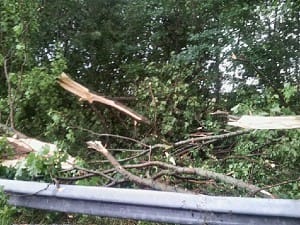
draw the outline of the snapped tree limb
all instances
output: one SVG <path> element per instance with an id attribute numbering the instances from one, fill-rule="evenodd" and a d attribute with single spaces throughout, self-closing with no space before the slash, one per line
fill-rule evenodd
<path id="1" fill-rule="evenodd" d="M 137 184 L 152 188 L 156 190 L 173 192 L 188 193 L 194 193 L 192 192 L 187 190 L 179 187 L 172 186 L 162 183 L 155 181 L 152 179 L 146 178 L 142 178 L 133 174 L 129 172 L 123 167 L 119 164 L 119 163 L 108 151 L 102 144 L 101 142 L 97 141 L 90 141 L 88 142 L 87 143 L 88 147 L 97 151 L 104 155 L 110 162 L 113 165 L 117 172 L 124 176 L 127 180 L 131 181 Z"/>
<path id="2" fill-rule="evenodd" d="M 188 174 L 200 176 L 207 178 L 213 179 L 219 181 L 236 186 L 236 187 L 244 189 L 252 193 L 253 192 L 257 193 L 263 197 L 271 198 L 275 197 L 268 192 L 263 190 L 256 186 L 226 175 L 210 171 L 200 168 L 181 167 L 172 165 L 158 161 L 151 161 L 143 163 L 132 165 L 127 165 L 121 166 L 119 163 L 99 141 L 88 141 L 88 148 L 91 148 L 103 154 L 108 160 L 117 172 L 121 174 L 127 179 L 138 184 L 150 187 L 157 190 L 179 192 L 190 192 L 178 187 L 174 187 L 158 182 L 153 179 L 142 178 L 134 175 L 126 170 L 130 168 L 140 168 L 153 167 L 153 166 L 165 169 L 170 173 L 181 174 Z"/>
<path id="3" fill-rule="evenodd" d="M 12 156 L 8 159 L 0 160 L 0 165 L 2 165 L 8 167 L 16 167 L 18 163 L 25 160 L 29 153 L 33 152 L 34 153 L 41 153 L 44 149 L 48 149 L 48 154 L 44 156 L 46 157 L 50 157 L 54 155 L 56 151 L 60 151 L 57 145 L 51 143 L 45 142 L 32 138 L 26 138 L 8 137 L 4 137 L 0 136 L 0 140 L 5 139 L 10 146 L 11 146 L 14 151 Z M 73 156 L 67 155 L 67 157 L 66 161 L 61 164 L 63 169 L 68 169 L 73 168 L 73 164 L 74 164 L 76 160 Z"/>
<path id="4" fill-rule="evenodd" d="M 247 183 L 241 180 L 219 173 L 211 171 L 201 168 L 181 167 L 172 165 L 158 161 L 151 161 L 149 162 L 142 163 L 140 164 L 132 165 L 132 168 L 140 168 L 152 166 L 156 166 L 162 168 L 175 172 L 175 174 L 188 174 L 200 176 L 207 178 L 213 179 L 225 183 L 233 185 L 239 188 L 244 189 L 250 192 L 254 192 L 260 194 L 262 197 L 273 198 L 273 195 L 268 192 L 264 191 L 258 187 L 252 184 Z M 129 167 L 124 167 L 127 168 Z"/>
<path id="5" fill-rule="evenodd" d="M 193 143 L 203 141 L 212 140 L 223 139 L 240 135 L 248 133 L 250 133 L 250 130 L 239 130 L 237 131 L 228 133 L 217 135 L 208 136 L 200 137 L 190 138 L 185 140 L 179 141 L 173 144 L 174 148 L 175 147 L 186 144 L 191 143 Z"/>
<path id="6" fill-rule="evenodd" d="M 64 73 L 62 73 L 59 79 L 59 83 L 61 87 L 62 87 L 66 90 L 78 96 L 83 100 L 90 102 L 88 103 L 98 102 L 112 107 L 128 115 L 138 122 L 142 122 L 150 125 L 150 121 L 145 117 L 139 114 L 133 110 L 119 102 L 109 99 L 106 97 L 100 96 L 96 94 L 93 94 L 90 90 L 78 83 L 73 80 L 68 76 Z"/>
<path id="7" fill-rule="evenodd" d="M 244 128 L 249 129 L 295 129 L 300 128 L 300 116 L 272 116 L 268 117 L 264 116 L 242 116 L 241 118 L 236 121 L 232 121 L 228 122 L 228 125 Z"/>

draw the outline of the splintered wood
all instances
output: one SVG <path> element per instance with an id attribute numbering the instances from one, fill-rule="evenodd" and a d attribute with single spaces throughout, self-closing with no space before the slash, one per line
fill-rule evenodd
<path id="1" fill-rule="evenodd" d="M 14 151 L 13 155 L 6 159 L 0 161 L 0 165 L 2 165 L 8 167 L 15 167 L 22 162 L 25 161 L 29 153 L 42 154 L 43 150 L 47 150 L 48 154 L 43 156 L 46 157 L 50 157 L 54 155 L 56 151 L 59 151 L 58 147 L 54 144 L 41 141 L 36 139 L 30 138 L 23 138 L 5 137 L 1 137 L 0 135 L 0 140 L 4 138 L 13 149 Z M 69 155 L 67 155 L 67 160 L 61 164 L 62 168 L 65 169 L 69 169 L 73 168 L 73 166 L 76 160 L 75 158 Z"/>
<path id="2" fill-rule="evenodd" d="M 228 122 L 228 125 L 244 128 L 249 129 L 295 129 L 300 128 L 300 116 L 276 116 L 272 117 L 258 116 L 242 116 L 239 120 L 231 122 Z"/>
<path id="3" fill-rule="evenodd" d="M 85 87 L 78 83 L 74 81 L 68 76 L 64 73 L 62 73 L 59 79 L 59 83 L 61 87 L 62 87 L 66 90 L 80 97 L 81 100 L 84 100 L 90 102 L 88 103 L 98 102 L 112 107 L 126 114 L 131 117 L 135 120 L 139 122 L 144 122 L 142 123 L 150 124 L 150 121 L 146 118 L 128 107 L 119 102 L 109 99 L 105 97 L 94 94 L 91 92 Z"/>

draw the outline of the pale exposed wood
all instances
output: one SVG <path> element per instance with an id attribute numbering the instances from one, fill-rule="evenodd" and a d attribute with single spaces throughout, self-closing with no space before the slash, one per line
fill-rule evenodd
<path id="1" fill-rule="evenodd" d="M 9 144 L 10 144 L 12 148 L 13 147 L 14 150 L 17 155 L 22 154 L 26 154 L 34 151 L 34 149 L 29 145 L 25 142 L 22 141 L 22 139 L 19 139 L 11 137 L 7 137 L 6 139 Z M 1 136 L 0 139 L 1 141 Z"/>
<path id="2" fill-rule="evenodd" d="M 268 117 L 262 116 L 242 116 L 239 120 L 231 122 L 228 122 L 228 125 L 244 128 L 249 129 L 296 129 L 300 128 L 300 116 L 273 116 Z"/>
<path id="3" fill-rule="evenodd" d="M 49 150 L 48 154 L 44 157 L 49 157 L 54 156 L 55 152 L 59 150 L 57 146 L 54 144 L 41 141 L 36 139 L 30 138 L 23 138 L 5 137 L 6 140 L 11 147 L 13 148 L 14 152 L 12 158 L 3 160 L 0 163 L 4 166 L 11 167 L 15 167 L 19 163 L 26 159 L 27 155 L 32 152 L 37 154 L 42 152 L 42 151 L 46 149 Z M 68 169 L 72 168 L 75 161 L 76 160 L 72 156 L 68 155 L 66 162 L 62 164 L 63 169 Z M 0 141 L 3 137 L 0 137 Z"/>
<path id="4" fill-rule="evenodd" d="M 89 91 L 89 89 L 74 81 L 68 76 L 64 73 L 62 73 L 60 78 L 59 79 L 59 84 L 66 90 L 78 96 L 83 100 L 90 102 L 88 103 L 98 102 L 112 107 L 128 115 L 134 119 L 134 120 L 148 124 L 151 122 L 146 118 L 123 104 L 105 97 L 94 94 Z"/>

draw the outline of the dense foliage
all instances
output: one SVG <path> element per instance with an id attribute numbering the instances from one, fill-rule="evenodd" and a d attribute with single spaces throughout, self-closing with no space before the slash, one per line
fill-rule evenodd
<path id="1" fill-rule="evenodd" d="M 201 132 L 217 134 L 235 130 L 209 114 L 221 109 L 235 115 L 300 115 L 300 2 L 295 0 L 260 1 L 222 0 L 199 1 L 195 0 L 178 1 L 172 0 L 92 0 L 88 1 L 74 0 L 48 1 L 25 0 L 0 0 L 0 122 L 37 139 L 59 144 L 63 150 L 80 159 L 80 166 L 95 169 L 105 169 L 108 165 L 95 163 L 103 158 L 94 152 L 87 153 L 86 141 L 100 139 L 111 149 L 136 149 L 136 143 L 116 138 L 102 138 L 95 134 L 107 133 L 125 136 L 140 140 L 148 146 L 159 143 L 170 144 L 187 138 L 201 128 Z M 277 184 L 286 180 L 300 178 L 300 134 L 299 130 L 259 131 L 191 149 L 190 154 L 175 158 L 176 163 L 186 166 L 201 167 L 222 173 L 262 186 Z M 151 120 L 151 125 L 135 124 L 131 118 L 103 105 L 81 102 L 57 84 L 57 79 L 63 70 L 75 80 L 101 95 L 113 97 L 126 97 L 124 103 Z M 48 181 L 54 176 L 73 176 L 72 172 L 62 175 L 57 167 L 52 165 L 65 159 L 62 152 L 45 162 L 40 156 L 30 155 L 27 164 L 15 171 L 11 169 L 0 167 L 1 177 L 25 179 L 40 179 Z M 271 189 L 272 193 L 283 198 L 300 198 L 299 182 L 285 182 Z M 235 190 L 229 190 L 226 185 L 204 184 L 202 189 L 208 194 L 245 195 Z M 104 185 L 102 178 L 94 177 L 76 182 L 81 184 Z M 168 161 L 169 157 L 159 149 L 153 156 L 156 160 Z M 128 158 L 128 152 L 117 151 L 113 154 L 118 158 Z M 0 156 L 8 149 L 3 139 L 0 144 Z M 181 149 L 172 149 L 176 152 Z"/>

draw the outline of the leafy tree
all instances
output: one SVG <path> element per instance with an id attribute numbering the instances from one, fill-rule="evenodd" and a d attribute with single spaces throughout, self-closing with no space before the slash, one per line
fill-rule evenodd
<path id="1" fill-rule="evenodd" d="M 132 153 L 120 149 L 137 149 L 141 142 L 134 142 L 114 137 L 98 137 L 101 132 L 138 139 L 146 146 L 161 143 L 172 147 L 152 152 L 154 160 L 170 162 L 172 160 L 184 166 L 200 167 L 235 177 L 262 186 L 279 183 L 288 178 L 297 178 L 300 169 L 299 130 L 283 131 L 261 131 L 233 138 L 215 141 L 198 145 L 177 146 L 173 144 L 195 133 L 200 135 L 223 134 L 234 129 L 215 119 L 211 113 L 217 110 L 223 110 L 235 115 L 255 114 L 264 115 L 294 115 L 300 113 L 299 24 L 299 2 L 294 0 L 262 1 L 221 0 L 196 1 L 152 0 L 148 1 L 98 0 L 83 1 L 75 0 L 47 1 L 35 1 L 1 0 L 0 5 L 0 122 L 33 137 L 58 144 L 71 155 L 80 157 L 81 166 L 91 169 L 107 169 L 110 165 L 96 162 L 104 159 L 96 153 L 86 153 L 86 141 L 98 139 L 114 150 L 114 156 L 119 159 L 131 157 Z M 125 104 L 151 119 L 151 125 L 135 124 L 131 119 L 105 106 L 80 102 L 57 84 L 57 79 L 63 71 L 70 74 L 73 79 L 101 95 L 112 97 L 123 97 Z M 35 179 L 38 175 L 48 181 L 53 174 L 58 175 L 59 169 L 48 170 L 48 165 L 63 161 L 63 152 L 45 162 L 41 156 L 29 156 L 28 167 L 17 171 L 1 167 L 1 176 L 12 177 L 16 175 L 23 179 Z M 299 198 L 299 182 L 291 182 L 273 187 L 272 191 L 280 197 Z M 202 187 L 210 194 L 246 195 L 225 185 L 216 187 L 208 183 Z M 94 185 L 104 184 L 104 180 L 98 177 L 76 182 Z M 1 156 L 6 148 L 5 141 L 1 141 Z M 176 185 L 176 179 L 169 178 L 167 182 Z M 66 177 L 75 175 L 67 172 Z M 182 155 L 182 151 L 189 152 Z"/>

